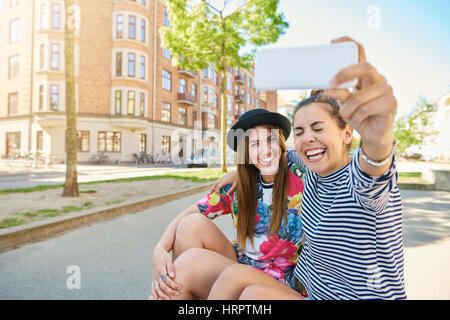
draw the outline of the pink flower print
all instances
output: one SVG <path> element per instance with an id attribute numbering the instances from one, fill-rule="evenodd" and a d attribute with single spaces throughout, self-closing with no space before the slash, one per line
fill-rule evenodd
<path id="1" fill-rule="evenodd" d="M 292 174 L 290 174 L 289 177 L 289 187 L 287 193 L 288 197 L 292 197 L 298 194 L 299 193 L 303 193 L 304 189 L 304 185 L 303 180 L 300 179 L 296 176 Z"/>
<path id="2" fill-rule="evenodd" d="M 288 259 L 295 255 L 297 251 L 297 247 L 290 241 L 280 239 L 276 234 L 271 237 L 268 237 L 268 240 L 263 242 L 260 246 L 260 250 L 264 255 L 258 258 L 260 260 L 264 260 L 275 259 L 279 257 L 283 258 Z"/>
<path id="3" fill-rule="evenodd" d="M 279 257 L 274 260 L 266 263 L 263 268 L 262 271 L 275 278 L 280 280 L 284 279 L 284 271 L 290 267 L 295 265 L 287 260 L 287 259 L 283 257 Z"/>

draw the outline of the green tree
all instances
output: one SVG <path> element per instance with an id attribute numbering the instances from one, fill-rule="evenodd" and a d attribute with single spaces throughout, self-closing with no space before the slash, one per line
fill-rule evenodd
<path id="1" fill-rule="evenodd" d="M 65 40 L 64 44 L 65 48 L 64 54 L 65 60 L 65 96 L 66 118 L 66 130 L 65 134 L 66 148 L 66 174 L 64 187 L 62 197 L 78 197 L 79 195 L 77 179 L 77 137 L 75 101 L 75 86 L 74 63 L 74 31 L 75 27 L 74 18 L 74 0 L 65 0 L 66 17 L 64 34 Z"/>
<path id="2" fill-rule="evenodd" d="M 229 11 L 230 1 L 225 0 L 221 9 L 217 9 L 205 0 L 200 1 L 180 0 L 167 0 L 166 4 L 170 23 L 170 27 L 161 27 L 160 32 L 162 43 L 162 47 L 171 51 L 173 65 L 190 70 L 202 70 L 210 64 L 213 64 L 220 75 L 221 85 L 221 121 L 222 171 L 226 173 L 226 130 L 227 126 L 226 71 L 229 67 L 236 67 L 248 70 L 251 66 L 256 52 L 256 47 L 276 42 L 288 26 L 282 13 L 277 13 L 277 9 L 279 0 L 253 0 L 241 1 L 239 6 L 230 13 L 224 14 Z"/>
<path id="3" fill-rule="evenodd" d="M 437 134 L 437 131 L 433 130 L 429 125 L 430 118 L 434 110 L 434 106 L 432 103 L 428 102 L 426 98 L 420 97 L 416 104 L 411 111 L 411 112 L 403 116 L 396 121 L 394 125 L 394 136 L 397 142 L 397 150 L 400 154 L 404 153 L 407 148 L 414 145 L 419 145 L 423 144 L 426 137 L 431 137 Z"/>

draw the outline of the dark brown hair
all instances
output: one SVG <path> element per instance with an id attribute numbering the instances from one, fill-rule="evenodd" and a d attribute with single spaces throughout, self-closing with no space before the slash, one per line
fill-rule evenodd
<path id="1" fill-rule="evenodd" d="M 249 162 L 249 138 L 247 134 L 239 142 L 237 152 L 237 191 L 238 195 L 237 200 L 237 206 L 238 212 L 236 228 L 237 230 L 237 240 L 239 247 L 245 250 L 246 244 L 246 238 L 248 237 L 253 246 L 253 238 L 255 230 L 257 205 L 257 192 L 256 187 L 258 179 L 259 170 L 254 165 Z M 286 155 L 286 148 L 285 139 L 281 129 L 270 125 L 264 125 L 271 129 L 278 129 L 278 134 L 281 157 L 280 157 L 278 170 L 275 176 L 272 195 L 272 205 L 270 227 L 270 234 L 272 235 L 277 232 L 281 224 L 282 219 L 286 219 L 286 201 L 288 185 L 289 181 L 288 176 L 288 169 Z"/>
<path id="2" fill-rule="evenodd" d="M 331 117 L 335 120 L 339 128 L 345 129 L 348 124 L 344 121 L 339 112 L 340 108 L 340 105 L 338 101 L 328 96 L 324 95 L 323 90 L 315 89 L 311 91 L 310 97 L 298 103 L 296 107 L 294 112 L 293 117 L 294 118 L 299 109 L 310 104 L 315 103 L 320 103 L 329 105 L 331 108 L 326 109 L 329 113 Z M 351 147 L 351 143 L 346 145 L 348 152 Z"/>

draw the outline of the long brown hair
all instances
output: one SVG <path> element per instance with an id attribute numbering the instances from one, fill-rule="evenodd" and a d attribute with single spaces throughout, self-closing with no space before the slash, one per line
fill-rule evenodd
<path id="1" fill-rule="evenodd" d="M 249 138 L 246 134 L 239 142 L 237 150 L 237 194 L 237 206 L 238 212 L 236 228 L 237 230 L 237 240 L 239 247 L 245 250 L 246 244 L 246 239 L 248 236 L 253 246 L 253 238 L 255 230 L 257 205 L 257 192 L 256 187 L 258 179 L 259 170 L 254 165 L 249 162 Z M 279 167 L 275 177 L 272 193 L 272 205 L 270 227 L 270 236 L 277 232 L 281 224 L 282 219 L 286 220 L 287 191 L 289 182 L 285 140 L 282 130 L 277 127 L 269 125 L 263 125 L 271 129 L 277 129 L 281 156 L 279 162 Z"/>

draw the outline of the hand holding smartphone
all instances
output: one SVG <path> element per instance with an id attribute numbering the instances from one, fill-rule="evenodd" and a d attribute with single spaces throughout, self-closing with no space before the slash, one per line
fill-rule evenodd
<path id="1" fill-rule="evenodd" d="M 255 86 L 257 90 L 263 90 L 270 91 L 282 89 L 331 89 L 329 81 L 344 67 L 358 63 L 358 46 L 353 42 L 341 42 L 330 44 L 313 46 L 281 48 L 261 49 L 257 52 L 255 64 Z M 357 85 L 357 79 L 341 84 L 338 88 L 348 88 Z"/>

